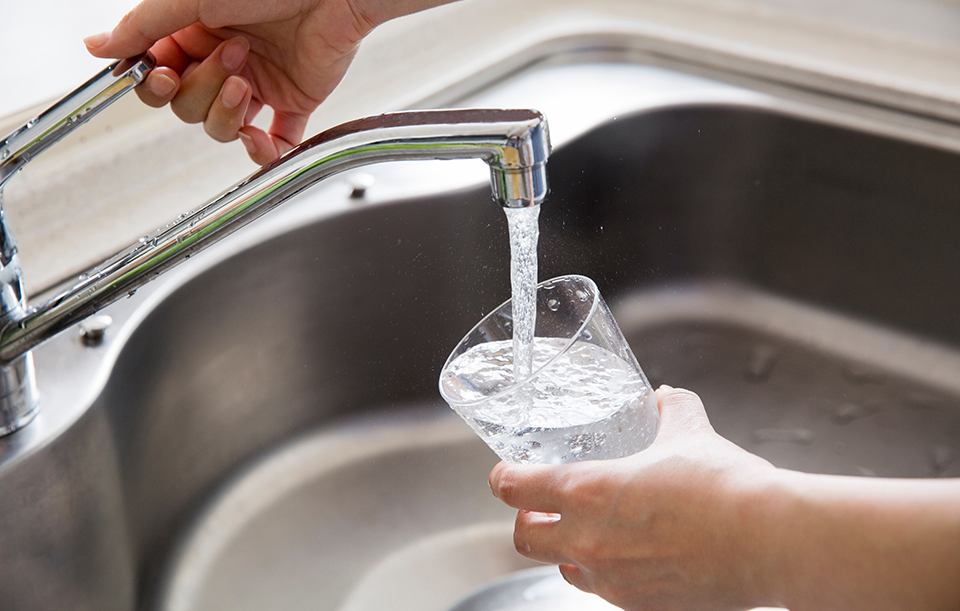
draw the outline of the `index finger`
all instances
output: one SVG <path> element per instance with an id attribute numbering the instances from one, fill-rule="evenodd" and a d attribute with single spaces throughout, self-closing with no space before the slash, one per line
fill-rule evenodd
<path id="1" fill-rule="evenodd" d="M 543 513 L 562 513 L 562 500 L 566 469 L 562 466 L 544 465 L 510 465 L 500 462 L 491 472 L 488 482 L 494 495 L 510 507 Z"/>
<path id="2" fill-rule="evenodd" d="M 124 58 L 131 57 L 146 51 L 159 40 L 199 21 L 199 0 L 143 0 L 123 17 L 111 33 L 92 36 L 84 40 L 90 53 L 97 57 L 108 58 Z"/>

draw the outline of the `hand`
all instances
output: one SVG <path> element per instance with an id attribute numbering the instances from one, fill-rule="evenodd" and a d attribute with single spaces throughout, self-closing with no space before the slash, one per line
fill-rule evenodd
<path id="1" fill-rule="evenodd" d="M 576 463 L 558 466 L 498 464 L 489 477 L 494 495 L 518 510 L 514 541 L 519 553 L 538 561 L 558 564 L 565 579 L 582 590 L 592 592 L 625 609 L 736 609 L 768 604 L 749 537 L 755 510 L 749 500 L 777 471 L 772 465 L 727 441 L 713 431 L 698 396 L 688 391 L 663 387 L 657 392 L 661 418 L 660 429 L 654 444 L 637 455 L 617 460 Z"/>
<path id="2" fill-rule="evenodd" d="M 92 55 L 105 58 L 127 58 L 151 49 L 159 65 L 136 90 L 141 100 L 157 108 L 169 103 L 175 114 L 187 123 L 203 123 L 205 131 L 217 141 L 228 142 L 240 138 L 254 162 L 266 165 L 301 141 L 310 114 L 326 98 L 342 79 L 362 38 L 377 25 L 395 17 L 443 3 L 450 0 L 398 0 L 388 3 L 377 0 L 143 0 L 110 33 L 91 36 L 84 41 Z M 273 108 L 274 115 L 268 132 L 249 125 L 264 105 Z"/>

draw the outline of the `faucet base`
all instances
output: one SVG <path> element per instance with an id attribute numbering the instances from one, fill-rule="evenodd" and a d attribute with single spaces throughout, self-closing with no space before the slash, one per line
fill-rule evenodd
<path id="1" fill-rule="evenodd" d="M 37 390 L 35 368 L 32 353 L 27 353 L 17 358 L 7 365 L 0 365 L 0 437 L 10 434 L 30 423 L 35 417 L 39 411 L 39 394 Z"/>

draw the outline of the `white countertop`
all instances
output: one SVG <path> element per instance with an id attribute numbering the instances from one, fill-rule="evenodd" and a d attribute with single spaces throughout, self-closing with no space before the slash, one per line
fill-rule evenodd
<path id="1" fill-rule="evenodd" d="M 366 40 L 343 84 L 312 118 L 307 135 L 359 116 L 417 105 L 477 70 L 497 65 L 518 51 L 541 41 L 576 32 L 605 32 L 630 37 L 650 54 L 712 70 L 760 78 L 775 77 L 800 87 L 824 91 L 841 86 L 849 92 L 853 82 L 881 102 L 960 122 L 960 1 L 872 0 L 466 0 L 385 24 Z M 130 96 L 30 165 L 6 187 L 6 208 L 19 242 L 29 290 L 36 291 L 81 270 L 220 192 L 255 169 L 238 144 L 219 145 L 204 137 L 201 127 L 181 125 L 168 110 L 149 110 Z M 105 64 L 86 55 L 80 38 L 110 28 L 131 2 L 127 0 L 99 0 L 94 6 L 60 0 L 35 0 L 5 8 L 0 28 L 0 118 L 0 131 L 7 132 L 45 103 L 91 76 Z"/>

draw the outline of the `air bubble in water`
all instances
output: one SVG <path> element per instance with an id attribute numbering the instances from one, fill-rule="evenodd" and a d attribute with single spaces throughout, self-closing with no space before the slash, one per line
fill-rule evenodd
<path id="1" fill-rule="evenodd" d="M 552 298 L 547 300 L 547 305 L 550 310 L 554 312 L 559 311 L 560 304 L 558 300 Z"/>

